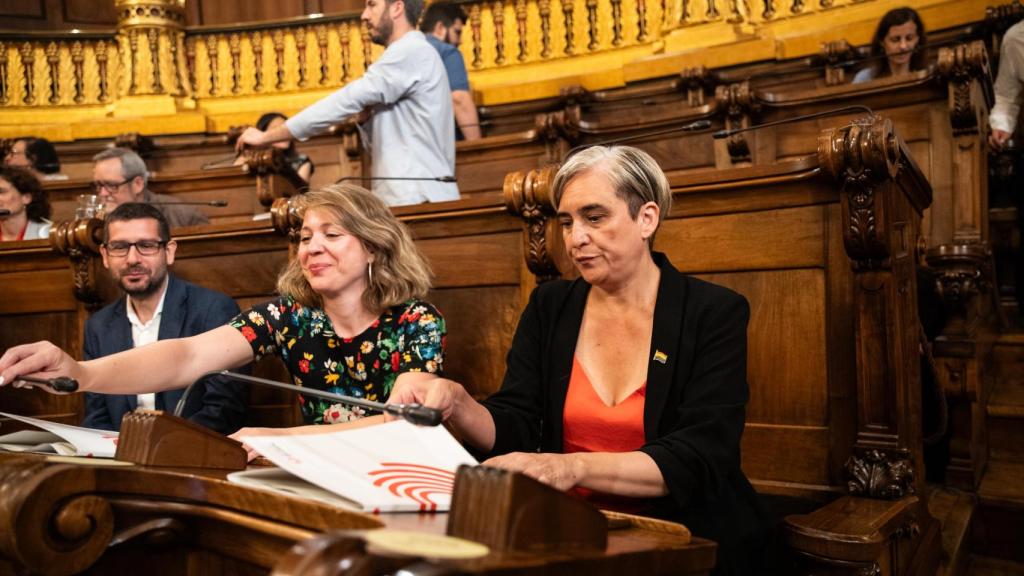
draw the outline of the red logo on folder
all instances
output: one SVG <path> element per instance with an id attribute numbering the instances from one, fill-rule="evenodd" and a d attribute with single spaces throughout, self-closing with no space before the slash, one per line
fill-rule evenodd
<path id="1" fill-rule="evenodd" d="M 432 496 L 440 494 L 449 495 L 453 492 L 455 473 L 444 469 L 412 463 L 383 462 L 380 469 L 369 472 L 369 476 L 374 477 L 373 484 L 387 489 L 393 494 L 400 497 L 408 498 L 418 503 L 421 511 L 436 511 L 437 505 Z"/>

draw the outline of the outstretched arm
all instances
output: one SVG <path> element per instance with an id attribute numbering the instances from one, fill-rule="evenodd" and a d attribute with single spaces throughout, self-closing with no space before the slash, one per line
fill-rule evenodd
<path id="1" fill-rule="evenodd" d="M 187 386 L 207 372 L 241 366 L 253 360 L 253 351 L 243 335 L 229 326 L 223 326 L 193 337 L 158 341 L 152 344 L 93 360 L 79 362 L 51 343 L 45 341 L 9 348 L 0 359 L 0 385 L 16 382 L 20 376 L 32 376 L 40 378 L 71 377 L 79 381 L 79 390 L 116 394 L 136 394 L 162 391 Z"/>

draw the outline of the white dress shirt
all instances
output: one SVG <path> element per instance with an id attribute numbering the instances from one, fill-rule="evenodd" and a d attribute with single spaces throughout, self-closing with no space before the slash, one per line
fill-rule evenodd
<path id="1" fill-rule="evenodd" d="M 158 339 L 163 307 L 168 283 L 165 279 L 164 289 L 152 318 L 146 323 L 141 322 L 133 308 L 131 296 L 126 297 L 127 317 L 131 325 L 132 338 L 134 347 L 140 347 L 157 341 Z M 137 408 L 152 410 L 156 409 L 155 392 L 137 395 Z"/>
<path id="2" fill-rule="evenodd" d="M 1016 127 L 1020 106 L 1020 97 L 1021 91 L 1024 86 L 1024 20 L 1009 28 L 1003 37 L 1000 53 L 998 75 L 994 86 L 995 92 L 995 104 L 989 115 L 990 128 L 1012 133 Z"/>
<path id="3" fill-rule="evenodd" d="M 378 60 L 371 65 L 364 75 L 308 107 L 288 120 L 286 124 L 293 137 L 303 140 L 323 131 L 368 107 L 372 107 L 372 117 L 360 127 L 364 145 L 372 154 L 372 176 L 376 178 L 399 177 L 432 178 L 455 175 L 455 141 L 451 96 L 446 72 L 439 55 L 420 31 L 410 31 L 389 46 Z M 460 198 L 456 184 L 433 181 L 401 181 L 373 180 L 372 190 L 390 205 L 398 205 L 455 200 Z"/>

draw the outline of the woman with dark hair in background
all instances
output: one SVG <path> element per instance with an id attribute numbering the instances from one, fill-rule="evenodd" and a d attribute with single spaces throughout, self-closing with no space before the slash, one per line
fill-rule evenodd
<path id="1" fill-rule="evenodd" d="M 0 166 L 0 240 L 9 241 L 47 238 L 52 224 L 47 218 L 51 215 L 52 209 L 49 203 L 47 194 L 36 177 L 28 169 L 8 165 Z"/>
<path id="2" fill-rule="evenodd" d="M 271 146 L 285 150 L 286 159 L 289 164 L 302 179 L 308 183 L 314 170 L 314 166 L 308 155 L 297 152 L 293 139 L 285 141 L 277 142 Z M 258 120 L 256 124 L 256 128 L 262 131 L 266 131 L 271 128 L 274 128 L 285 123 L 287 116 L 278 112 L 269 112 L 262 115 Z M 240 156 L 235 162 L 236 166 L 244 163 L 244 157 Z"/>
<path id="3" fill-rule="evenodd" d="M 913 8 L 903 7 L 888 11 L 880 21 L 874 35 L 871 46 L 872 64 L 861 70 L 854 76 L 853 84 L 865 82 L 889 76 L 900 76 L 926 67 L 926 30 L 919 15 Z"/>
<path id="4" fill-rule="evenodd" d="M 5 156 L 4 164 L 8 166 L 15 166 L 30 169 L 41 180 L 64 180 L 68 177 L 60 172 L 60 164 L 58 156 L 53 144 L 44 138 L 24 137 L 15 140 Z"/>

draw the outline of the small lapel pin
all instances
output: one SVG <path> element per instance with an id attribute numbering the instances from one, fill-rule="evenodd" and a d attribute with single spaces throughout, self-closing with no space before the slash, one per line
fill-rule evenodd
<path id="1" fill-rule="evenodd" d="M 667 354 L 659 350 L 656 350 L 653 357 L 653 360 L 661 364 L 666 364 L 667 360 Z"/>

